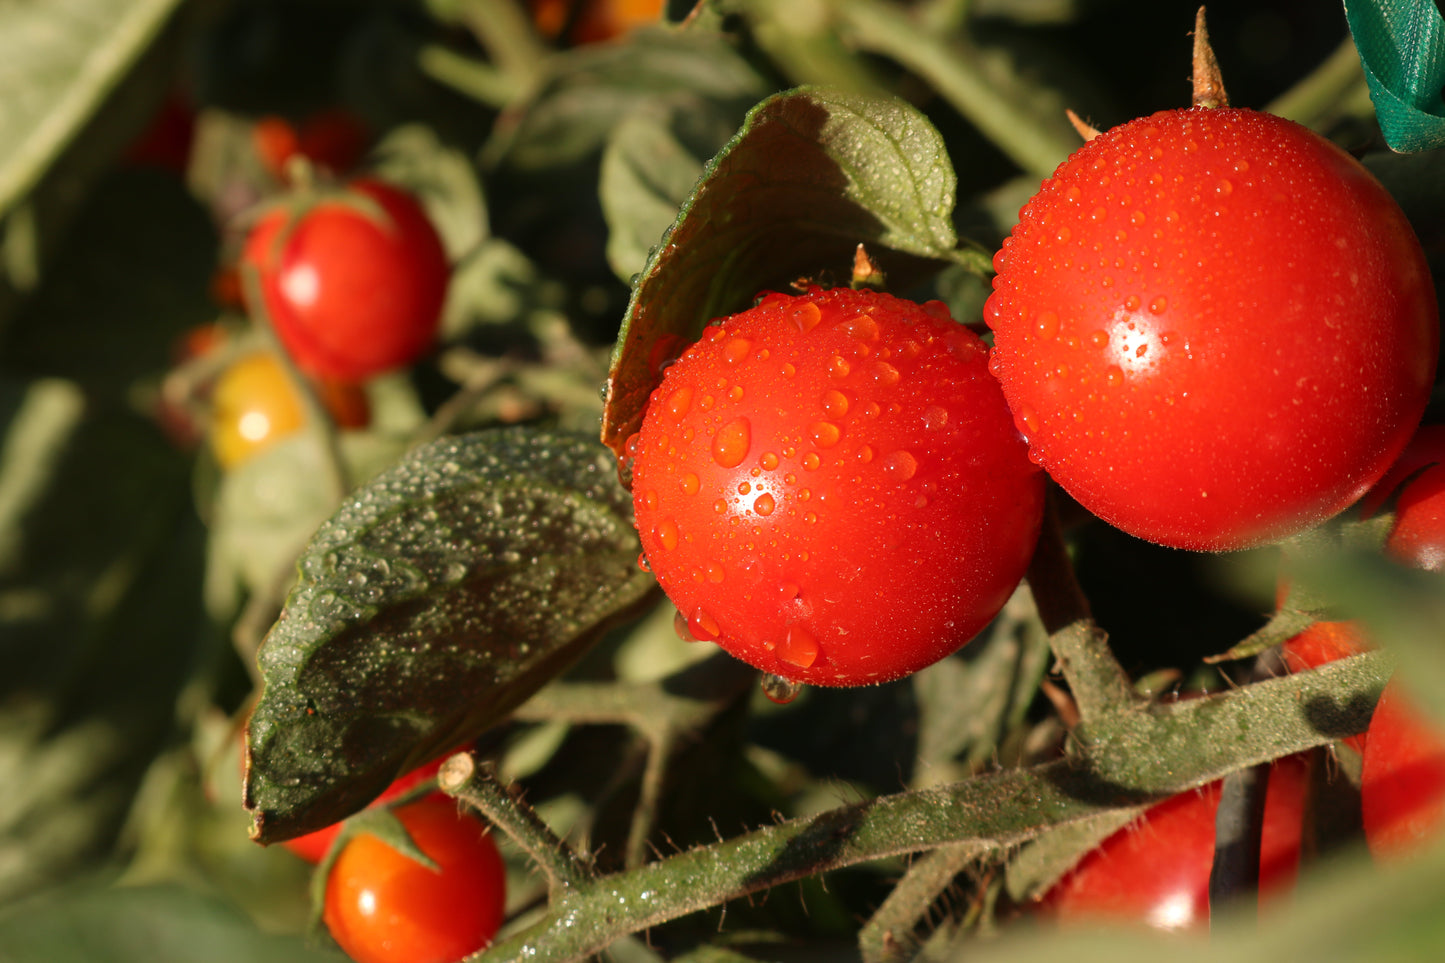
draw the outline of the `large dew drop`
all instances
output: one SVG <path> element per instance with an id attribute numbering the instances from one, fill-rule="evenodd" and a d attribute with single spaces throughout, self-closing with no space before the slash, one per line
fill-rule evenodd
<path id="1" fill-rule="evenodd" d="M 718 430 L 712 440 L 712 454 L 716 463 L 723 468 L 732 468 L 742 463 L 750 450 L 751 440 L 751 426 L 747 418 L 741 417 L 728 423 Z"/>
<path id="2" fill-rule="evenodd" d="M 768 699 L 776 704 L 785 705 L 795 700 L 803 688 L 802 683 L 787 679 L 771 673 L 767 673 L 762 677 L 761 686 L 763 693 Z"/>

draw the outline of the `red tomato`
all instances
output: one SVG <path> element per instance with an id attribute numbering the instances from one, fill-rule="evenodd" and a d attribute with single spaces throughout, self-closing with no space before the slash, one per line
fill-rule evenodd
<path id="1" fill-rule="evenodd" d="M 341 830 L 341 822 L 283 842 L 283 846 L 296 855 L 312 863 L 319 863 L 328 851 Z M 374 807 L 399 798 L 434 777 L 447 757 L 443 756 L 398 778 L 369 805 Z"/>
<path id="2" fill-rule="evenodd" d="M 1341 659 L 1360 654 L 1373 648 L 1356 623 L 1342 621 L 1316 622 L 1281 645 L 1281 656 L 1290 672 L 1302 672 Z M 1358 734 L 1343 739 L 1344 743 L 1363 753 L 1366 742 L 1366 735 Z"/>
<path id="3" fill-rule="evenodd" d="M 1101 920 L 1140 921 L 1162 929 L 1181 929 L 1206 923 L 1209 911 L 1208 890 L 1215 846 L 1215 816 L 1223 783 L 1215 782 L 1196 790 L 1176 795 L 1148 809 L 1136 822 L 1112 835 L 1088 854 L 1041 898 L 1040 909 L 1065 921 Z M 1298 870 L 1303 816 L 1308 789 L 1309 766 L 1305 756 L 1290 756 L 1277 761 L 1272 768 L 1267 791 L 1261 844 L 1260 891 L 1262 901 L 1293 886 Z"/>
<path id="4" fill-rule="evenodd" d="M 439 868 L 435 871 L 407 857 L 375 837 L 362 834 L 353 837 L 340 852 L 328 875 L 322 918 L 339 945 L 358 963 L 453 963 L 489 944 L 503 922 L 505 910 L 505 865 L 487 828 L 473 816 L 461 813 L 452 799 L 438 793 L 394 811 L 416 844 Z"/>
<path id="5" fill-rule="evenodd" d="M 209 441 L 218 464 L 225 469 L 233 468 L 282 438 L 300 429 L 305 422 L 303 402 L 278 358 L 271 353 L 259 352 L 242 358 L 229 366 L 218 378 L 213 390 Z M 320 399 L 341 428 L 364 427 L 370 420 L 369 404 L 363 390 L 354 383 L 325 379 L 317 385 Z"/>
<path id="6" fill-rule="evenodd" d="M 1086 509 L 1131 534 L 1172 547 L 1216 551 L 1262 544 L 1302 530 L 1341 511 L 1377 481 L 1404 447 L 1423 411 L 1434 378 L 1438 339 L 1436 298 L 1421 247 L 1395 202 L 1362 166 L 1323 138 L 1292 122 L 1243 108 L 1196 108 L 1155 113 L 1101 134 L 1066 160 L 1020 213 L 1020 220 L 994 260 L 998 275 L 984 313 L 996 336 L 992 363 L 1033 458 Z"/>
<path id="7" fill-rule="evenodd" d="M 835 687 L 896 680 L 947 656 L 977 633 L 1008 599 L 1030 559 L 1040 524 L 1044 478 L 1029 462 L 986 363 L 986 347 L 937 302 L 922 306 L 876 292 L 814 289 L 801 297 L 768 293 L 755 308 L 717 322 L 669 368 L 652 398 L 641 430 L 630 442 L 637 523 L 647 561 L 696 638 L 715 641 L 737 658 L 792 681 Z"/>
<path id="8" fill-rule="evenodd" d="M 259 273 L 264 305 L 282 343 L 304 370 L 319 376 L 358 380 L 411 364 L 429 349 L 435 337 L 448 282 L 449 266 L 440 239 L 424 211 L 410 194 L 378 180 L 354 180 L 342 195 L 321 200 L 293 215 L 287 208 L 276 208 L 261 218 L 247 238 L 242 262 Z"/>
<path id="9" fill-rule="evenodd" d="M 303 156 L 314 165 L 338 173 L 343 173 L 355 167 L 365 153 L 370 136 L 362 122 L 350 112 L 340 108 L 319 111 L 298 124 L 278 116 L 266 116 L 258 120 L 252 132 L 253 146 L 266 169 L 279 180 L 289 180 L 287 168 L 292 157 Z"/>
<path id="10" fill-rule="evenodd" d="M 195 111 L 187 97 L 179 93 L 171 93 L 162 103 L 148 126 L 128 147 L 123 157 L 124 162 L 133 166 L 157 167 L 183 177 L 187 171 L 195 136 L 196 118 Z"/>
<path id="11" fill-rule="evenodd" d="M 1361 777 L 1361 809 L 1366 840 L 1372 852 L 1381 857 L 1404 856 L 1437 838 L 1445 821 L 1445 733 L 1415 710 L 1394 680 L 1383 691 L 1367 730 Z"/>

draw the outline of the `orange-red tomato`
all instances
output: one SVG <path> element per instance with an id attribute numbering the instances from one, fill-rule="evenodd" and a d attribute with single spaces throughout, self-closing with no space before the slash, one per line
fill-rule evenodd
<path id="1" fill-rule="evenodd" d="M 369 132 L 359 118 L 341 107 L 318 112 L 298 123 L 271 114 L 258 120 L 252 132 L 252 142 L 257 155 L 270 173 L 280 181 L 289 179 L 288 167 L 292 157 L 302 156 L 314 165 L 334 173 L 343 174 L 353 169 L 364 155 L 370 139 Z"/>
<path id="2" fill-rule="evenodd" d="M 281 845 L 296 855 L 312 863 L 320 863 L 341 831 L 341 822 L 292 839 L 283 841 Z M 372 807 L 378 806 L 400 797 L 435 777 L 446 757 L 442 756 L 398 778 L 371 803 Z"/>
<path id="3" fill-rule="evenodd" d="M 619 37 L 639 26 L 660 21 L 665 5 L 665 0 L 584 0 L 577 18 L 569 28 L 568 19 L 575 0 L 529 0 L 529 7 L 538 30 L 549 38 L 575 44 L 597 43 Z"/>
<path id="4" fill-rule="evenodd" d="M 489 830 L 477 818 L 459 811 L 455 801 L 439 793 L 396 809 L 395 814 L 420 850 L 438 865 L 435 871 L 401 853 L 372 835 L 358 834 L 344 846 L 332 866 L 326 885 L 323 919 L 338 944 L 358 963 L 453 963 L 489 944 L 504 920 L 506 884 L 505 866 Z"/>

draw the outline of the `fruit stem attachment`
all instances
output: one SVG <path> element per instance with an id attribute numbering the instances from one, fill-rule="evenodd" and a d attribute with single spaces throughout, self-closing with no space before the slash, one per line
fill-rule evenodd
<path id="1" fill-rule="evenodd" d="M 1229 102 L 1219 65 L 1209 40 L 1205 19 L 1205 8 L 1201 6 L 1197 9 L 1193 37 L 1193 71 L 1192 75 L 1193 91 L 1192 103 L 1196 107 L 1215 108 L 1228 106 Z"/>
<path id="2" fill-rule="evenodd" d="M 593 878 L 593 870 L 545 825 L 533 809 L 501 782 L 490 764 L 479 764 L 470 753 L 462 752 L 449 757 L 438 772 L 438 785 L 441 790 L 480 812 L 490 822 L 499 827 L 523 849 L 547 878 L 549 894 L 553 901 L 569 889 L 582 886 Z"/>
<path id="3" fill-rule="evenodd" d="M 1100 135 L 1101 131 L 1083 119 L 1071 109 L 1066 109 L 1065 113 L 1070 123 L 1085 142 L 1091 141 Z"/>

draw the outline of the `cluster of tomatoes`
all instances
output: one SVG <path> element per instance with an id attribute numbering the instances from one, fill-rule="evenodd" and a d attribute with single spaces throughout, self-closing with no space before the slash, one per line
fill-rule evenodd
<path id="1" fill-rule="evenodd" d="M 1275 543 L 1337 515 L 1372 489 L 1398 500 L 1389 550 L 1409 564 L 1439 569 L 1445 561 L 1445 447 L 1430 427 L 1407 453 L 1434 388 L 1440 331 L 1435 290 L 1420 244 L 1393 198 L 1357 161 L 1317 134 L 1269 114 L 1216 105 L 1155 113 L 1093 137 L 1045 181 L 994 259 L 994 290 L 984 309 L 991 348 L 934 302 L 920 305 L 864 289 L 766 293 L 752 309 L 717 321 L 661 375 L 638 433 L 626 442 L 644 562 L 679 609 L 679 629 L 788 682 L 847 687 L 900 678 L 954 652 L 992 619 L 1025 573 L 1042 515 L 1046 477 L 1097 518 L 1153 543 L 1193 551 L 1227 551 Z M 1168 801 L 1084 860 L 1044 901 L 1062 914 L 1115 909 L 1170 925 L 1188 925 L 1206 906 L 1219 785 Z M 1364 746 L 1366 828 L 1379 849 L 1401 834 L 1413 842 L 1445 805 L 1445 735 L 1426 735 L 1387 691 Z M 1298 759 L 1276 764 L 1265 822 L 1264 887 L 1293 876 L 1308 772 Z M 1297 663 L 1311 647 L 1309 637 L 1290 645 Z"/>

